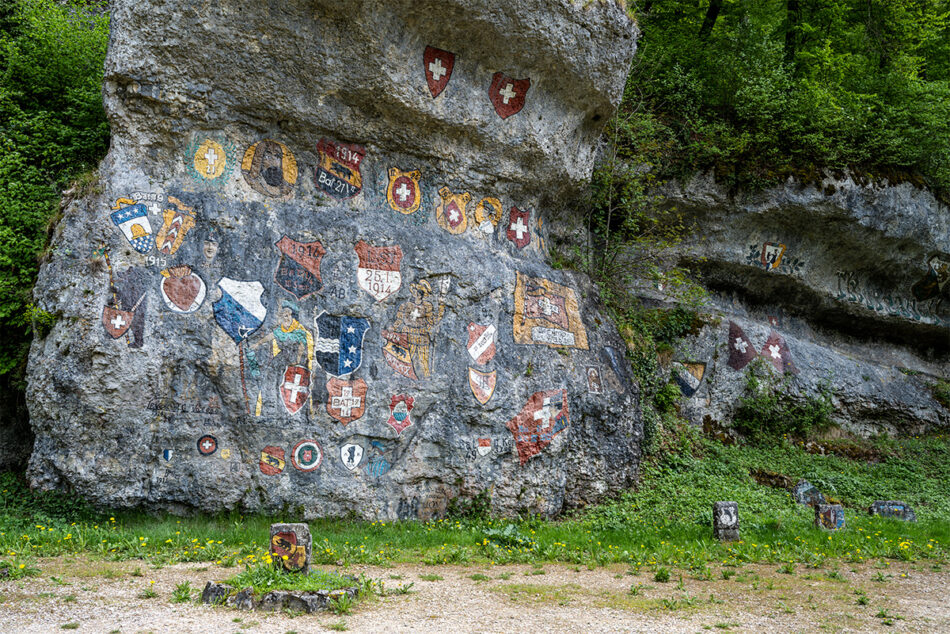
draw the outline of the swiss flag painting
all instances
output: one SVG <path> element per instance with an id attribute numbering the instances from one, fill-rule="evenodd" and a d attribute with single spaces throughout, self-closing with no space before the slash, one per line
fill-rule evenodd
<path id="1" fill-rule="evenodd" d="M 525 98 L 530 86 L 530 78 L 514 79 L 501 72 L 496 72 L 493 76 L 489 89 L 489 98 L 499 116 L 505 119 L 521 111 L 525 104 Z"/>
<path id="2" fill-rule="evenodd" d="M 423 62 L 426 81 L 431 94 L 433 98 L 438 97 L 446 87 L 450 80 L 454 68 L 455 54 L 447 51 L 430 46 L 426 46 L 423 56 Z"/>
<path id="3" fill-rule="evenodd" d="M 755 348 L 740 326 L 730 320 L 729 327 L 729 338 L 728 342 L 729 350 L 729 355 L 728 366 L 735 370 L 740 370 L 744 367 L 757 356 Z"/>
<path id="4" fill-rule="evenodd" d="M 798 370 L 793 363 L 788 345 L 780 334 L 772 330 L 760 353 L 761 356 L 772 364 L 775 369 L 780 373 L 788 372 L 792 374 L 798 374 Z"/>

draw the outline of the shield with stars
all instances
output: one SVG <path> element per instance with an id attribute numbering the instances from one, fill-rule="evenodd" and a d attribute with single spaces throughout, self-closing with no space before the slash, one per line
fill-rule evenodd
<path id="1" fill-rule="evenodd" d="M 307 472 L 314 471 L 320 467 L 323 457 L 323 451 L 319 444 L 314 440 L 302 440 L 293 447 L 291 454 L 291 460 L 294 467 L 301 471 Z"/>
<path id="2" fill-rule="evenodd" d="M 321 258 L 326 252 L 322 244 L 318 241 L 304 243 L 293 240 L 285 235 L 275 245 L 279 249 L 281 256 L 275 274 L 275 280 L 279 286 L 293 295 L 298 299 L 302 299 L 320 290 L 323 286 L 320 270 Z"/>
<path id="3" fill-rule="evenodd" d="M 518 249 L 522 249 L 530 243 L 531 239 L 531 232 L 529 226 L 530 214 L 530 210 L 521 211 L 516 207 L 512 207 L 510 210 L 508 226 L 506 232 L 507 239 L 513 243 Z"/>
<path id="4" fill-rule="evenodd" d="M 740 370 L 744 367 L 757 356 L 755 349 L 751 342 L 740 326 L 730 320 L 729 327 L 729 337 L 728 341 L 729 353 L 728 366 L 735 370 Z"/>
<path id="5" fill-rule="evenodd" d="M 497 113 L 503 120 L 521 111 L 525 104 L 525 98 L 530 86 L 530 79 L 514 79 L 501 72 L 497 72 L 493 75 L 489 90 L 489 98 Z"/>
<path id="6" fill-rule="evenodd" d="M 522 465 L 549 445 L 557 435 L 569 426 L 569 414 L 567 392 L 564 388 L 533 393 L 520 413 L 505 424 L 512 434 L 520 460 Z"/>
<path id="7" fill-rule="evenodd" d="M 328 398 L 326 409 L 329 415 L 345 425 L 362 417 L 365 412 L 366 403 L 367 385 L 363 379 L 347 380 L 332 377 L 326 384 L 328 392 Z"/>
<path id="8" fill-rule="evenodd" d="M 311 374 L 304 366 L 292 365 L 286 367 L 279 389 L 282 401 L 288 413 L 293 414 L 297 413 L 306 402 L 310 394 L 311 380 Z"/>
<path id="9" fill-rule="evenodd" d="M 468 333 L 467 351 L 474 362 L 480 365 L 485 365 L 494 357 L 496 350 L 497 329 L 493 324 L 485 325 L 470 322 L 467 329 Z"/>
<path id="10" fill-rule="evenodd" d="M 441 201 L 436 209 L 436 218 L 439 225 L 448 232 L 455 235 L 463 233 L 468 225 L 466 213 L 466 206 L 471 200 L 471 194 L 467 192 L 458 194 L 452 193 L 448 187 L 443 187 L 438 191 Z"/>
<path id="11" fill-rule="evenodd" d="M 794 374 L 798 374 L 798 370 L 793 363 L 789 347 L 783 337 L 774 330 L 771 330 L 768 338 L 761 350 L 759 355 L 769 361 L 779 374 L 787 372 Z"/>
<path id="12" fill-rule="evenodd" d="M 428 87 L 433 98 L 438 97 L 450 81 L 456 57 L 454 53 L 430 46 L 426 46 L 423 55 L 423 63 L 425 76 Z"/>
<path id="13" fill-rule="evenodd" d="M 146 205 L 130 199 L 120 198 L 116 202 L 110 217 L 113 222 L 123 233 L 132 247 L 137 251 L 143 254 L 149 253 L 155 244 L 152 232 L 152 228 L 148 218 L 148 211 Z"/>
<path id="14" fill-rule="evenodd" d="M 420 207 L 422 196 L 419 182 L 421 178 L 421 171 L 417 170 L 409 171 L 403 171 L 393 167 L 388 170 L 389 179 L 386 192 L 388 203 L 392 209 L 402 214 L 407 215 L 415 213 Z"/>
<path id="15" fill-rule="evenodd" d="M 469 385 L 476 399 L 480 404 L 485 405 L 491 398 L 494 392 L 497 378 L 497 371 L 485 372 L 481 372 L 473 368 L 469 368 Z"/>
<path id="16" fill-rule="evenodd" d="M 364 335 L 369 328 L 369 322 L 366 318 L 330 315 L 324 311 L 314 318 L 316 333 L 314 345 L 315 351 L 314 357 L 321 367 L 329 374 L 337 377 L 351 374 L 360 367 L 362 359 L 362 348 Z"/>

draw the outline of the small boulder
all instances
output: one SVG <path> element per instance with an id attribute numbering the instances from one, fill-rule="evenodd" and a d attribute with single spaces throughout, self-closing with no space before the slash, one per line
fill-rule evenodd
<path id="1" fill-rule="evenodd" d="M 791 492 L 796 502 L 800 504 L 811 506 L 822 505 L 826 504 L 826 500 L 822 493 L 813 485 L 806 480 L 802 479 L 793 488 Z"/>
<path id="2" fill-rule="evenodd" d="M 284 591 L 273 591 L 264 595 L 257 606 L 258 609 L 264 611 L 277 611 L 283 609 L 286 605 L 291 594 L 290 592 Z"/>
<path id="3" fill-rule="evenodd" d="M 280 523 L 270 525 L 270 553 L 274 559 L 276 565 L 287 571 L 306 574 L 309 570 L 312 552 L 312 538 L 309 530 L 309 526 L 305 523 Z"/>
<path id="4" fill-rule="evenodd" d="M 253 589 L 249 587 L 243 589 L 227 599 L 227 604 L 238 609 L 245 610 L 253 610 L 254 606 Z"/>
<path id="5" fill-rule="evenodd" d="M 898 519 L 911 522 L 916 522 L 917 520 L 915 512 L 912 507 L 903 502 L 891 500 L 889 501 L 876 501 L 869 507 L 869 514 Z"/>
<path id="6" fill-rule="evenodd" d="M 817 504 L 815 507 L 815 525 L 820 528 L 827 530 L 834 531 L 845 528 L 845 517 L 843 507 L 839 504 Z"/>
<path id="7" fill-rule="evenodd" d="M 233 592 L 234 588 L 225 584 L 212 582 L 208 582 L 203 590 L 201 599 L 203 603 L 215 605 L 224 604 Z"/>
<path id="8" fill-rule="evenodd" d="M 713 504 L 713 518 L 714 536 L 721 541 L 736 541 L 740 539 L 739 534 L 738 503 L 731 501 L 718 501 Z"/>

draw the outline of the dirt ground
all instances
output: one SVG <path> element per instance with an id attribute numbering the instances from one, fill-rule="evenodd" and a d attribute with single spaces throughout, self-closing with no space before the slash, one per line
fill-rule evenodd
<path id="1" fill-rule="evenodd" d="M 565 565 L 483 567 L 402 565 L 386 568 L 355 566 L 347 570 L 384 581 L 388 594 L 362 602 L 348 615 L 304 615 L 246 612 L 224 607 L 170 602 L 175 585 L 187 580 L 199 591 L 208 580 L 224 580 L 237 570 L 199 564 L 182 564 L 153 570 L 140 562 L 102 562 L 80 557 L 40 560 L 40 576 L 0 582 L 0 632 L 43 633 L 66 630 L 93 632 L 215 632 L 326 632 L 334 629 L 358 632 L 681 632 L 722 631 L 752 632 L 865 631 L 950 631 L 950 572 L 922 563 L 863 564 L 858 566 L 845 563 L 819 570 L 797 567 L 791 575 L 779 572 L 779 565 L 748 565 L 741 568 L 714 568 L 708 581 L 674 570 L 668 583 L 655 582 L 653 571 L 644 568 L 634 575 L 621 566 L 591 570 Z M 140 596 L 147 587 L 158 595 L 149 599 Z M 409 593 L 393 593 L 402 585 Z M 736 573 L 725 580 L 721 571 Z"/>

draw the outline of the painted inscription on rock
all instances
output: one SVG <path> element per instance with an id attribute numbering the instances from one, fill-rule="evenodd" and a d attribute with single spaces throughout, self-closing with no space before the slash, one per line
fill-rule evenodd
<path id="1" fill-rule="evenodd" d="M 294 240 L 285 235 L 275 244 L 281 254 L 275 273 L 275 281 L 279 286 L 293 295 L 298 299 L 302 299 L 321 290 L 323 285 L 320 269 L 321 259 L 326 253 L 322 244 L 318 241 L 303 243 Z"/>
<path id="2" fill-rule="evenodd" d="M 520 344 L 531 344 L 588 349 L 587 333 L 580 316 L 577 299 L 573 289 L 542 278 L 534 278 L 517 272 L 514 299 L 515 312 L 513 325 L 514 341 Z"/>
<path id="3" fill-rule="evenodd" d="M 467 205 L 471 200 L 471 194 L 467 192 L 459 193 L 452 193 L 448 187 L 441 187 L 438 192 L 441 200 L 436 209 L 436 219 L 440 227 L 454 235 L 464 233 L 468 225 L 466 210 Z"/>
<path id="4" fill-rule="evenodd" d="M 520 464 L 524 464 L 550 444 L 554 438 L 569 426 L 569 412 L 566 388 L 533 393 L 520 413 L 509 421 L 506 426 L 512 434 L 519 457 Z"/>
<path id="5" fill-rule="evenodd" d="M 204 301 L 206 294 L 206 286 L 203 280 L 188 265 L 181 265 L 161 270 L 160 292 L 166 307 L 173 312 L 184 314 L 189 314 L 198 310 Z"/>
<path id="6" fill-rule="evenodd" d="M 359 419 L 365 414 L 367 385 L 363 379 L 343 380 L 333 376 L 327 383 L 328 397 L 326 408 L 329 415 L 344 425 Z"/>
<path id="7" fill-rule="evenodd" d="M 216 188 L 226 183 L 234 169 L 236 162 L 236 150 L 235 145 L 224 139 L 217 139 L 209 137 L 196 137 L 188 146 L 185 153 L 187 171 L 192 178 L 197 181 Z"/>
<path id="8" fill-rule="evenodd" d="M 485 197 L 476 204 L 474 212 L 475 227 L 478 232 L 485 235 L 493 234 L 503 215 L 503 208 L 500 200 L 493 197 Z"/>
<path id="9" fill-rule="evenodd" d="M 468 336 L 467 350 L 473 361 L 479 365 L 485 365 L 493 358 L 496 352 L 497 329 L 493 324 L 485 325 L 470 322 L 467 328 Z"/>
<path id="10" fill-rule="evenodd" d="M 515 207 L 510 208 L 508 227 L 506 231 L 506 237 L 510 241 L 520 250 L 529 244 L 531 240 L 531 232 L 529 226 L 530 214 L 530 210 L 522 211 Z"/>
<path id="11" fill-rule="evenodd" d="M 950 320 L 935 313 L 940 308 L 941 298 L 950 295 L 950 286 L 936 287 L 943 292 L 929 301 L 932 313 L 928 314 L 927 306 L 919 300 L 906 298 L 896 294 L 887 294 L 873 288 L 866 283 L 862 283 L 854 272 L 840 270 L 836 272 L 837 278 L 837 292 L 836 299 L 853 302 L 882 315 L 899 317 L 925 323 L 935 323 L 950 326 Z M 929 295 L 924 286 L 918 286 L 916 292 Z"/>
<path id="12" fill-rule="evenodd" d="M 359 368 L 362 362 L 362 349 L 364 336 L 369 327 L 368 319 L 357 317 L 331 315 L 323 311 L 313 319 L 316 331 L 315 356 L 317 363 L 330 375 L 339 377 L 351 374 Z"/>
<path id="13" fill-rule="evenodd" d="M 353 247 L 358 257 L 357 277 L 358 285 L 377 301 L 382 301 L 399 290 L 402 281 L 400 267 L 403 254 L 400 246 L 380 247 L 371 246 L 366 242 L 361 240 Z"/>
<path id="14" fill-rule="evenodd" d="M 430 46 L 426 46 L 423 55 L 423 68 L 427 85 L 433 98 L 438 97 L 446 87 L 450 80 L 454 67 L 456 57 L 454 53 Z"/>
<path id="15" fill-rule="evenodd" d="M 464 451 L 469 460 L 475 461 L 493 454 L 501 456 L 511 453 L 515 446 L 514 439 L 510 434 L 503 436 L 490 436 L 476 437 L 467 442 L 463 445 Z"/>
<path id="16" fill-rule="evenodd" d="M 318 187 L 332 197 L 342 200 L 351 198 L 359 194 L 362 189 L 361 163 L 365 157 L 365 149 L 359 145 L 341 143 L 321 138 L 317 145 L 319 164 L 316 169 L 315 180 Z"/>
<path id="17" fill-rule="evenodd" d="M 927 260 L 927 271 L 922 278 L 911 287 L 911 293 L 918 302 L 934 302 L 933 310 L 938 311 L 943 302 L 950 303 L 950 258 L 944 258 L 934 255 Z"/>
<path id="18" fill-rule="evenodd" d="M 414 406 L 414 401 L 413 397 L 403 394 L 399 394 L 391 397 L 390 408 L 391 413 L 386 423 L 399 435 L 407 428 L 412 425 L 411 412 Z"/>
<path id="19" fill-rule="evenodd" d="M 317 441 L 309 439 L 298 442 L 291 451 L 291 460 L 294 467 L 299 470 L 305 472 L 311 472 L 317 470 L 321 465 L 323 458 L 323 450 Z"/>
<path id="20" fill-rule="evenodd" d="M 403 171 L 393 167 L 388 170 L 388 183 L 386 191 L 387 200 L 391 208 L 395 211 L 405 215 L 411 215 L 419 209 L 422 201 L 422 195 L 420 186 L 421 170 Z"/>
<path id="21" fill-rule="evenodd" d="M 194 208 L 185 205 L 176 197 L 168 196 L 168 208 L 162 210 L 163 223 L 156 237 L 156 245 L 159 252 L 164 255 L 172 255 L 179 249 L 184 240 L 186 235 L 195 226 L 195 219 Z"/>
<path id="22" fill-rule="evenodd" d="M 154 248 L 154 240 L 153 231 L 148 218 L 148 210 L 146 205 L 129 198 L 118 198 L 110 216 L 114 225 L 120 229 L 133 249 L 143 254 L 147 254 Z"/>
<path id="23" fill-rule="evenodd" d="M 497 377 L 497 371 L 483 372 L 477 370 L 473 368 L 469 368 L 468 373 L 470 387 L 477 401 L 484 406 L 491 398 L 495 389 Z"/>
<path id="24" fill-rule="evenodd" d="M 278 475 L 284 470 L 285 464 L 285 454 L 282 448 L 274 446 L 265 446 L 261 451 L 259 466 L 260 471 L 265 475 L 272 476 Z"/>
<path id="25" fill-rule="evenodd" d="M 254 191 L 269 197 L 286 200 L 291 197 L 298 178 L 298 169 L 295 157 L 286 145 L 277 141 L 265 139 L 251 145 L 245 152 L 241 165 L 242 173 L 246 182 Z"/>
<path id="26" fill-rule="evenodd" d="M 503 119 L 507 118 L 520 112 L 524 106 L 527 93 L 530 87 L 530 78 L 514 79 L 501 72 L 496 72 L 493 76 L 488 91 L 489 98 L 497 114 Z"/>
<path id="27" fill-rule="evenodd" d="M 450 280 L 447 276 L 440 279 L 438 308 L 434 308 L 431 302 L 426 299 L 433 293 L 429 281 L 424 279 L 410 286 L 412 297 L 400 305 L 395 318 L 389 329 L 383 330 L 382 335 L 386 342 L 383 347 L 384 358 L 394 371 L 411 379 L 428 378 L 431 372 L 431 352 L 438 326 L 444 315 L 445 309 L 444 299 L 449 287 Z"/>

